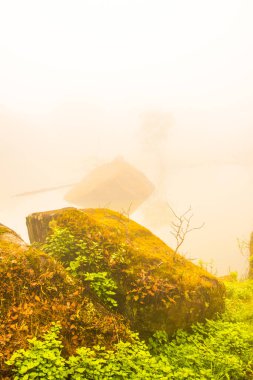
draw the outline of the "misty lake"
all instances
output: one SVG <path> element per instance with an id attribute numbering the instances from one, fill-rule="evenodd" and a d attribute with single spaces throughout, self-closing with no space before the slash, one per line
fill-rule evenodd
<path id="1" fill-rule="evenodd" d="M 252 229 L 253 203 L 252 205 L 253 182 L 249 168 L 235 165 L 225 166 L 201 166 L 180 169 L 171 174 L 166 183 L 166 195 L 163 200 L 165 207 L 159 209 L 155 208 L 161 194 L 157 191 L 130 217 L 150 229 L 172 247 L 176 245 L 170 232 L 169 215 L 165 202 L 169 202 L 173 209 L 180 213 L 185 211 L 191 205 L 194 216 L 192 222 L 194 227 L 204 222 L 204 227 L 189 234 L 180 252 L 197 264 L 199 259 L 208 263 L 206 267 L 220 275 L 236 270 L 243 275 L 246 269 L 246 258 L 241 255 L 238 248 L 237 239 L 248 239 Z M 0 210 L 0 222 L 15 230 L 25 241 L 29 241 L 24 218 L 29 214 L 35 212 L 74 206 L 64 200 L 64 196 L 68 189 L 64 188 L 57 190 L 39 193 L 27 196 L 7 197 L 1 201 Z M 156 223 L 153 222 L 156 217 Z"/>

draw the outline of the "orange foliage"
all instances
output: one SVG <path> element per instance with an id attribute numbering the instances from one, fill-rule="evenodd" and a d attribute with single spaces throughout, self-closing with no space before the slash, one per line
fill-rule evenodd
<path id="1" fill-rule="evenodd" d="M 2 379 L 11 371 L 3 364 L 15 350 L 27 347 L 27 339 L 43 334 L 50 326 L 53 321 L 59 321 L 62 326 L 62 337 L 64 345 L 65 354 L 72 354 L 76 347 L 84 345 L 89 346 L 99 343 L 109 347 L 120 338 L 125 339 L 128 335 L 128 330 L 122 317 L 107 310 L 95 300 L 91 299 L 86 289 L 68 275 L 62 265 L 47 255 L 34 248 L 22 249 L 15 244 L 8 243 L 0 240 L 0 329 L 0 378 Z"/>

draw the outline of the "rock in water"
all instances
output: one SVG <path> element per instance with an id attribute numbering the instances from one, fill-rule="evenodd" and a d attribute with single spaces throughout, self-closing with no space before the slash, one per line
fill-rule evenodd
<path id="1" fill-rule="evenodd" d="M 157 237 L 144 227 L 116 212 L 106 209 L 90 209 L 80 210 L 73 208 L 32 214 L 26 218 L 31 241 L 45 241 L 46 236 L 50 233 L 49 221 L 54 219 L 59 227 L 68 228 L 77 239 L 91 240 L 97 243 L 103 252 L 104 266 L 118 285 L 117 293 L 118 311 L 124 315 L 130 321 L 132 328 L 140 332 L 142 337 L 146 337 L 158 330 L 164 330 L 171 334 L 179 328 L 185 328 L 196 322 L 211 318 L 223 311 L 225 289 L 223 284 L 215 277 L 176 253 Z"/>
<path id="2" fill-rule="evenodd" d="M 127 163 L 120 157 L 107 164 L 101 166 L 92 171 L 88 176 L 75 186 L 65 195 L 65 199 L 75 205 L 82 207 L 106 207 L 120 212 L 124 211 L 130 213 L 134 212 L 139 206 L 153 192 L 154 187 L 150 181 L 145 176 L 145 175 L 131 165 Z"/>

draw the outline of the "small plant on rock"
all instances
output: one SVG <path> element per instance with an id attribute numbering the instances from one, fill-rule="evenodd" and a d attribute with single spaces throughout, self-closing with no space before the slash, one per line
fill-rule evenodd
<path id="1" fill-rule="evenodd" d="M 110 307 L 116 307 L 118 302 L 113 298 L 115 294 L 114 290 L 118 288 L 113 279 L 109 277 L 109 273 L 106 271 L 107 267 L 102 248 L 98 243 L 87 238 L 86 240 L 78 239 L 74 236 L 68 228 L 58 227 L 54 221 L 51 225 L 52 233 L 46 240 L 46 243 L 43 247 L 44 251 L 61 261 L 71 275 L 81 280 L 85 285 L 89 285 L 90 290 L 94 292 L 99 299 Z M 119 250 L 112 255 L 112 260 L 116 260 L 120 255 L 120 260 L 123 253 Z"/>

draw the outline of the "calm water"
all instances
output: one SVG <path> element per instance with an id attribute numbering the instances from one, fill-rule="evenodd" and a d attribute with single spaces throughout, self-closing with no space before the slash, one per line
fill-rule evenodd
<path id="1" fill-rule="evenodd" d="M 150 229 L 170 245 L 175 246 L 169 225 L 171 216 L 166 204 L 167 200 L 178 214 L 184 212 L 191 204 L 193 212 L 192 227 L 197 226 L 205 221 L 205 226 L 200 230 L 193 231 L 187 237 L 181 251 L 187 258 L 196 259 L 195 262 L 200 259 L 211 264 L 208 266 L 219 274 L 224 274 L 232 270 L 236 270 L 243 275 L 246 269 L 246 259 L 240 254 L 237 243 L 237 238 L 247 240 L 253 228 L 253 204 L 252 200 L 253 188 L 253 175 L 247 167 L 236 166 L 202 167 L 183 169 L 173 173 L 166 183 L 166 190 L 163 195 L 165 203 L 157 202 L 161 196 L 156 193 L 147 201 L 131 217 Z M 61 189 L 22 197 L 7 197 L 0 203 L 0 222 L 13 229 L 22 236 L 24 240 L 28 242 L 28 236 L 24 217 L 33 212 L 42 211 L 72 206 L 63 199 L 67 189 Z"/>

